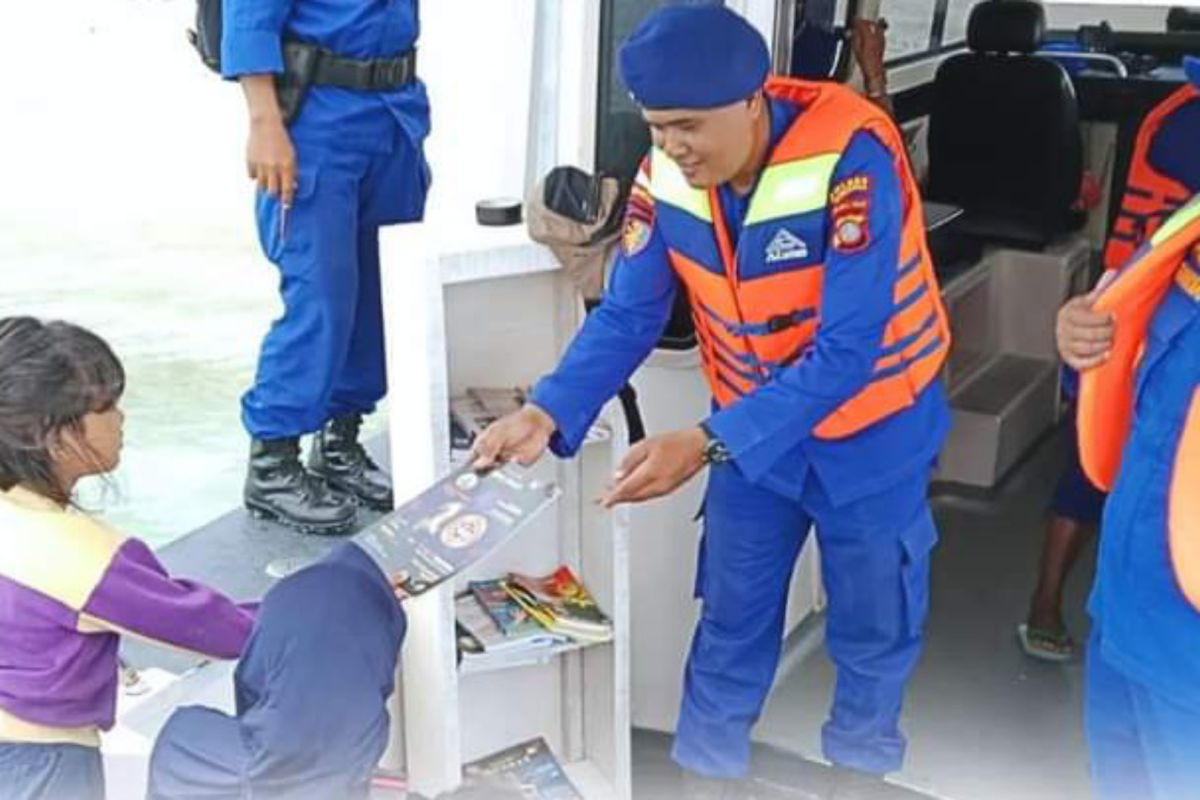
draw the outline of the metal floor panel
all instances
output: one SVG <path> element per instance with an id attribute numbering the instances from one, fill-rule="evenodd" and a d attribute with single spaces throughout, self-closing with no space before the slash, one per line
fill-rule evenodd
<path id="1" fill-rule="evenodd" d="M 746 794 L 729 800 L 833 800 L 837 773 L 826 765 L 760 742 L 754 746 L 752 769 L 746 781 Z M 669 758 L 670 736 L 659 732 L 635 729 L 632 736 L 633 756 L 633 800 L 678 800 L 685 797 L 680 770 Z M 882 783 L 859 792 L 854 796 L 860 800 L 940 800 L 923 793 L 888 783 Z"/>

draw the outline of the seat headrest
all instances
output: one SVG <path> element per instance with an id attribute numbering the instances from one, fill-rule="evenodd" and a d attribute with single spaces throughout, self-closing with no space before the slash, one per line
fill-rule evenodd
<path id="1" fill-rule="evenodd" d="M 968 27 L 968 45 L 972 51 L 979 53 L 1032 53 L 1041 45 L 1045 28 L 1045 12 L 1040 3 L 1029 0 L 987 0 L 975 6 L 970 15 Z"/>

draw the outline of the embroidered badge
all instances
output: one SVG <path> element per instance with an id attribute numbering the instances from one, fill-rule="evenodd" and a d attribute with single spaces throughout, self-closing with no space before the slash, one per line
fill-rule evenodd
<path id="1" fill-rule="evenodd" d="M 864 195 L 870 191 L 870 178 L 866 175 L 855 175 L 840 182 L 834 186 L 830 193 L 830 204 L 835 205 L 852 198 L 855 194 Z"/>
<path id="2" fill-rule="evenodd" d="M 869 238 L 865 224 L 865 220 L 851 219 L 843 219 L 837 223 L 834 240 L 834 248 L 843 252 L 856 252 L 865 248 L 869 242 Z"/>
<path id="3" fill-rule="evenodd" d="M 622 248 L 624 255 L 631 257 L 637 255 L 645 249 L 651 237 L 651 227 L 643 221 L 630 216 L 626 221 L 622 234 Z"/>
<path id="4" fill-rule="evenodd" d="M 870 243 L 869 226 L 870 198 L 869 200 L 870 178 L 866 175 L 855 175 L 836 184 L 830 193 L 830 204 L 833 234 L 833 246 L 835 250 L 846 253 L 857 252 L 865 249 Z"/>
<path id="5" fill-rule="evenodd" d="M 623 254 L 627 256 L 634 256 L 644 250 L 651 238 L 654 220 L 654 207 L 652 197 L 644 187 L 635 184 L 628 200 L 621 238 Z"/>
<path id="6" fill-rule="evenodd" d="M 809 252 L 807 244 L 797 236 L 785 228 L 780 228 L 767 245 L 765 252 L 765 259 L 767 263 L 776 263 L 784 261 L 808 258 Z"/>

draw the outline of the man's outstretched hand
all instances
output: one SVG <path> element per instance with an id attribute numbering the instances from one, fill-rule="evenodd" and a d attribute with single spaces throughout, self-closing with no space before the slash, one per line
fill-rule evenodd
<path id="1" fill-rule="evenodd" d="M 609 509 L 617 504 L 640 502 L 669 494 L 692 478 L 704 465 L 704 451 L 709 438 L 701 428 L 696 427 L 645 439 L 631 448 L 614 476 L 614 482 L 600 499 L 600 504 Z"/>

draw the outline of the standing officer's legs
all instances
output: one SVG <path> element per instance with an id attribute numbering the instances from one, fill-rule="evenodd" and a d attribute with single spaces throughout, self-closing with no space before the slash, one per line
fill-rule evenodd
<path id="1" fill-rule="evenodd" d="M 882 493 L 839 507 L 833 507 L 816 477 L 811 475 L 805 491 L 805 506 L 815 518 L 828 604 L 826 638 L 828 652 L 838 671 L 830 717 L 822 731 L 824 755 L 833 763 L 866 773 L 883 774 L 900 768 L 906 747 L 898 724 L 905 685 L 919 657 L 928 603 L 930 553 L 938 537 L 927 499 L 928 474 L 922 471 Z"/>
<path id="2" fill-rule="evenodd" d="M 356 306 L 348 349 L 340 370 L 335 376 L 326 416 L 329 420 L 351 414 L 364 415 L 371 414 L 386 392 L 386 377 L 380 271 L 379 228 L 376 224 L 360 227 L 357 235 L 358 273 Z"/>
<path id="3" fill-rule="evenodd" d="M 393 504 L 390 477 L 377 466 L 357 440 L 363 416 L 372 412 L 387 390 L 380 272 L 379 225 L 418 220 L 422 217 L 428 184 L 428 169 L 420 149 L 413 146 L 403 134 L 398 134 L 393 152 L 372 157 L 360 188 L 361 203 L 356 245 L 358 271 L 353 321 L 346 353 L 336 370 L 321 430 L 314 439 L 308 467 L 336 487 L 353 494 L 366 505 L 377 510 L 390 510 Z"/>
<path id="4" fill-rule="evenodd" d="M 1097 624 L 1093 629 L 1086 652 L 1086 687 L 1084 709 L 1084 725 L 1090 760 L 1093 795 L 1098 800 L 1131 800 L 1135 798 L 1153 798 L 1153 792 L 1147 771 L 1144 745 L 1139 733 L 1131 683 L 1103 658 L 1100 629 Z"/>
<path id="5" fill-rule="evenodd" d="M 1103 644 L 1102 621 L 1094 625 L 1086 656 L 1085 733 L 1089 751 L 1093 792 L 1097 800 L 1196 800 L 1200 797 L 1200 711 L 1180 704 L 1176 700 L 1128 678 L 1105 657 Z"/>
<path id="6" fill-rule="evenodd" d="M 787 592 L 796 559 L 811 523 L 799 505 L 774 493 L 747 483 L 731 465 L 711 469 L 705 504 L 703 537 L 696 587 L 703 604 L 686 669 L 684 696 L 672 755 L 675 761 L 690 771 L 713 777 L 730 778 L 744 775 L 750 759 L 749 731 L 758 717 L 773 680 L 781 648 Z"/>
<path id="7" fill-rule="evenodd" d="M 263 343 L 254 385 L 243 397 L 243 421 L 253 440 L 245 500 L 251 510 L 300 528 L 328 532 L 351 526 L 355 513 L 353 498 L 307 473 L 299 461 L 298 436 L 316 430 L 323 424 L 334 382 L 348 351 L 356 313 L 358 290 L 359 187 L 368 158 L 352 154 L 322 152 L 301 146 L 297 148 L 300 171 L 295 201 L 282 222 L 280 204 L 275 198 L 260 195 L 257 202 L 259 235 L 266 255 L 280 270 L 284 314 L 274 322 Z"/>

